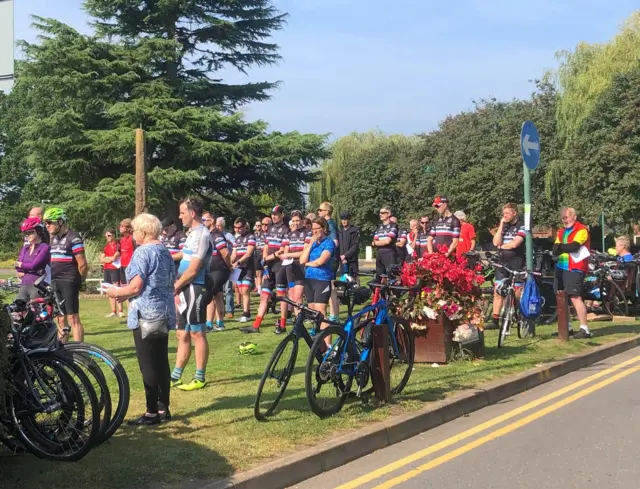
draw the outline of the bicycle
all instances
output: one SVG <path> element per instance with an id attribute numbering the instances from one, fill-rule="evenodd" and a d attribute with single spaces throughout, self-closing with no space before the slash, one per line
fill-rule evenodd
<path id="1" fill-rule="evenodd" d="M 399 365 L 404 364 L 407 368 L 400 374 L 398 382 L 391 380 L 390 390 L 392 395 L 400 394 L 406 385 L 412 372 L 414 356 L 414 339 L 408 320 L 388 315 L 388 307 L 393 300 L 389 299 L 391 295 L 417 291 L 418 287 L 409 288 L 400 286 L 376 283 L 369 283 L 370 288 L 380 290 L 380 300 L 365 307 L 355 315 L 350 314 L 343 326 L 332 325 L 323 330 L 317 335 L 308 358 L 305 373 L 305 386 L 307 398 L 313 412 L 322 419 L 338 413 L 342 408 L 349 394 L 354 380 L 357 385 L 356 396 L 362 396 L 369 382 L 373 357 L 373 327 L 387 325 L 386 332 L 389 336 L 389 349 L 391 374 L 395 375 L 400 370 Z M 319 400 L 319 395 L 325 385 L 332 390 L 334 405 L 327 407 Z M 338 287 L 353 287 L 350 283 L 336 282 Z M 374 316 L 373 320 L 366 319 L 371 312 Z M 332 343 L 328 349 L 326 339 Z M 338 338 L 334 341 L 330 341 L 334 337 Z"/>
<path id="2" fill-rule="evenodd" d="M 286 297 L 277 297 L 276 302 L 284 302 L 293 306 L 298 312 L 291 332 L 278 344 L 266 366 L 260 381 L 254 406 L 254 416 L 259 421 L 264 421 L 273 414 L 284 394 L 294 371 L 298 350 L 298 345 L 301 337 L 311 349 L 313 343 L 313 339 L 305 326 L 305 320 L 313 321 L 315 330 L 319 331 L 321 324 L 324 320 L 322 314 L 309 308 L 305 304 L 297 303 Z M 271 401 L 263 399 L 268 380 L 274 380 L 276 389 L 275 398 Z M 281 360 L 286 362 L 280 372 L 276 370 Z M 290 353 L 284 354 L 288 347 L 292 347 Z"/>
<path id="3" fill-rule="evenodd" d="M 519 304 L 519 300 L 516 295 L 516 284 L 525 282 L 529 274 L 537 277 L 541 275 L 537 272 L 517 271 L 510 269 L 498 262 L 492 262 L 496 268 L 500 268 L 508 273 L 508 277 L 502 280 L 496 287 L 496 292 L 503 297 L 503 303 L 499 315 L 499 324 L 498 347 L 501 348 L 506 340 L 506 337 L 510 335 L 511 326 L 514 321 L 517 325 L 518 338 L 525 338 L 529 336 L 535 336 L 535 320 L 526 318 L 521 315 Z"/>

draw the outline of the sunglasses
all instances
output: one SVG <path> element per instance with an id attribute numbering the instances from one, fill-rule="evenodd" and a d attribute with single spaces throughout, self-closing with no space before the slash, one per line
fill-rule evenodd
<path id="1" fill-rule="evenodd" d="M 379 214 L 381 215 L 385 215 L 390 213 L 387 211 L 380 211 Z"/>
<path id="2" fill-rule="evenodd" d="M 420 224 L 427 224 L 430 222 L 428 221 L 421 221 Z"/>
<path id="3" fill-rule="evenodd" d="M 244 226 L 241 225 L 237 226 L 234 225 L 234 229 L 242 229 Z"/>
<path id="4" fill-rule="evenodd" d="M 262 223 L 261 226 L 267 226 L 270 224 L 266 223 Z"/>
<path id="5" fill-rule="evenodd" d="M 48 225 L 52 225 L 57 224 L 57 221 L 52 221 L 49 220 L 45 221 L 45 224 Z"/>

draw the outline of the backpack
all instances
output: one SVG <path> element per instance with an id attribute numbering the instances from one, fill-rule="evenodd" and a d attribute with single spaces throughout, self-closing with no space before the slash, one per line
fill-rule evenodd
<path id="1" fill-rule="evenodd" d="M 520 300 L 520 310 L 523 317 L 527 319 L 535 319 L 541 314 L 541 298 L 539 289 L 535 277 L 532 275 L 528 275 Z"/>

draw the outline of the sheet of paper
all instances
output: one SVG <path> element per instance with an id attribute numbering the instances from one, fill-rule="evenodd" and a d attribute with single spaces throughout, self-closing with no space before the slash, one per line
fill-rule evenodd
<path id="1" fill-rule="evenodd" d="M 186 299 L 183 292 L 179 294 L 178 299 L 177 305 L 179 313 L 183 313 L 187 308 L 187 304 Z"/>
<path id="2" fill-rule="evenodd" d="M 232 283 L 237 283 L 238 280 L 240 276 L 241 270 L 240 268 L 235 268 L 231 273 L 229 279 Z"/>
<path id="3" fill-rule="evenodd" d="M 590 252 L 589 251 L 585 246 L 581 246 L 579 250 L 575 252 L 571 252 L 570 255 L 574 262 L 578 262 L 588 258 L 590 256 Z"/>
<path id="4" fill-rule="evenodd" d="M 282 266 L 286 266 L 291 264 L 293 263 L 293 259 L 291 258 L 289 258 L 282 261 Z"/>
<path id="5" fill-rule="evenodd" d="M 414 251 L 413 247 L 410 246 L 412 245 L 407 244 L 406 247 L 407 251 L 409 255 L 413 255 Z"/>
<path id="6" fill-rule="evenodd" d="M 120 258 L 117 259 L 112 262 L 112 264 L 113 266 L 119 269 L 121 268 L 121 263 Z"/>
<path id="7" fill-rule="evenodd" d="M 116 286 L 112 284 L 104 282 L 102 282 L 101 285 L 102 290 L 105 291 L 109 289 L 120 289 L 121 287 Z"/>

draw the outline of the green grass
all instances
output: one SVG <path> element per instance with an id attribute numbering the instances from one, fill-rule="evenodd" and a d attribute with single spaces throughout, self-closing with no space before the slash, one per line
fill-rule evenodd
<path id="1" fill-rule="evenodd" d="M 456 391 L 476 387 L 485 382 L 528 369 L 624 337 L 640 333 L 640 325 L 626 326 L 608 323 L 593 325 L 594 337 L 587 341 L 572 341 L 564 344 L 550 338 L 553 326 L 540 327 L 536 338 L 525 340 L 514 339 L 499 351 L 495 330 L 486 333 L 487 355 L 485 360 L 462 362 L 434 368 L 429 365 L 417 365 L 403 395 L 393 404 L 378 408 L 356 400 L 348 402 L 340 414 L 328 420 L 320 420 L 310 412 L 304 393 L 303 370 L 308 348 L 301 343 L 296 373 L 276 416 L 266 424 L 255 421 L 252 409 L 257 383 L 273 349 L 282 337 L 271 334 L 273 319 L 270 315 L 265 320 L 262 334 L 254 338 L 258 344 L 258 353 L 251 356 L 239 356 L 236 346 L 247 338 L 236 331 L 238 323 L 229 321 L 226 326 L 233 329 L 209 335 L 211 350 L 207 376 L 209 385 L 201 391 L 191 392 L 172 391 L 171 409 L 175 418 L 172 422 L 153 429 L 134 429 L 124 426 L 109 442 L 95 449 L 79 463 L 62 465 L 39 460 L 30 456 L 10 457 L 0 448 L 0 478 L 2 487 L 17 489 L 40 487 L 67 489 L 88 487 L 113 489 L 167 485 L 190 480 L 224 476 L 292 453 L 332 437 L 387 418 L 391 415 L 419 409 L 427 403 L 442 399 Z M 131 379 L 132 395 L 129 418 L 144 412 L 144 396 L 131 333 L 117 320 L 102 318 L 108 311 L 107 301 L 82 301 L 82 315 L 87 333 L 86 341 L 99 344 L 111 350 L 124 364 Z M 185 373 L 186 380 L 193 375 L 193 357 Z M 170 359 L 173 365 L 175 351 L 173 336 L 170 343 Z"/>

